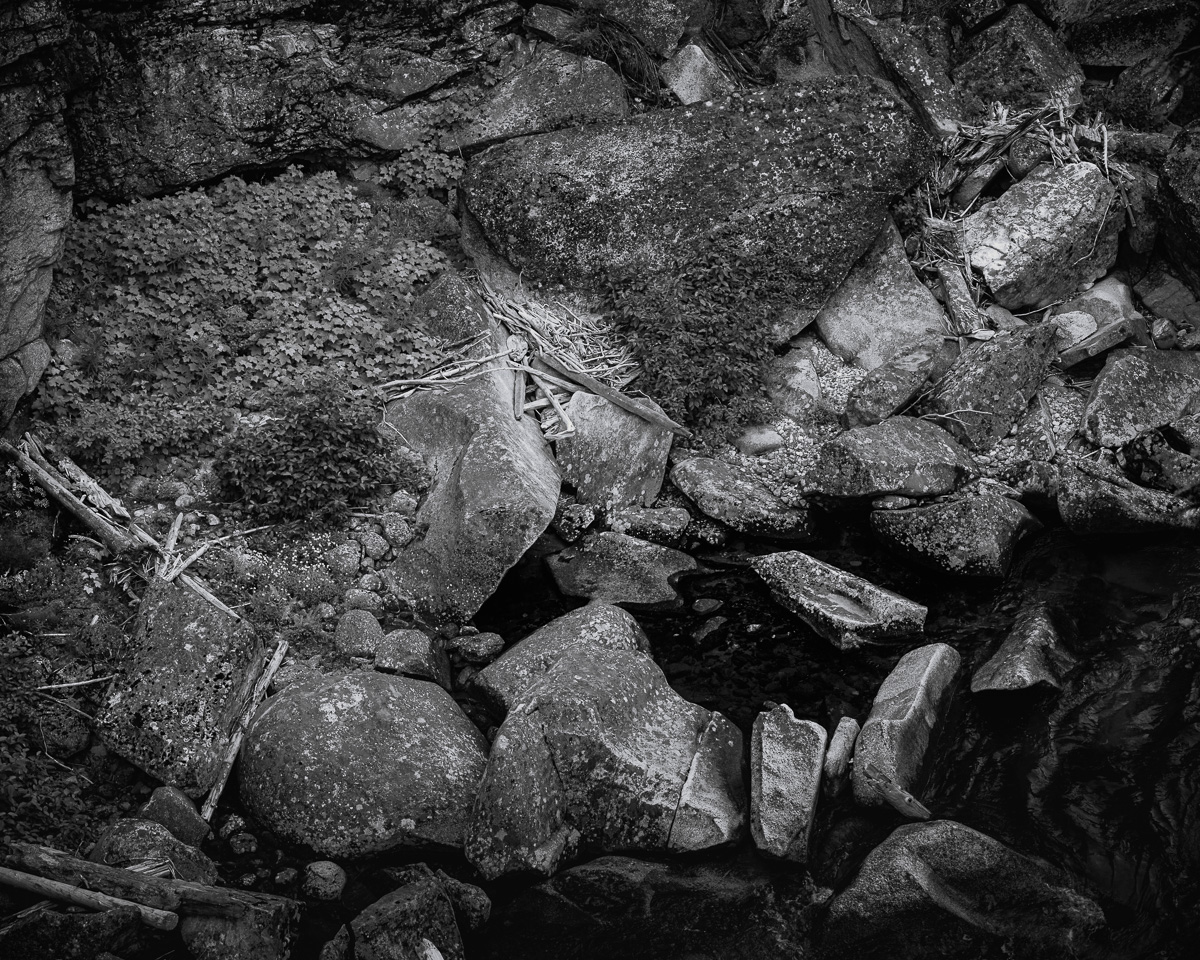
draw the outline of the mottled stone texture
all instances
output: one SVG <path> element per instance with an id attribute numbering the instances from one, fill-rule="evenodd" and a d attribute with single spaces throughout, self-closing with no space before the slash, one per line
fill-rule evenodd
<path id="1" fill-rule="evenodd" d="M 1171 152 L 1164 163 L 1160 187 L 1160 194 L 1164 212 L 1163 232 L 1165 241 L 1163 246 L 1179 271 L 1184 281 L 1200 296 L 1200 122 L 1194 122 L 1178 134 L 1172 145 Z"/>
<path id="2" fill-rule="evenodd" d="M 696 569 L 696 562 L 688 555 L 673 548 L 649 543 L 621 533 L 605 531 L 592 534 L 548 559 L 547 563 L 559 589 L 567 595 L 629 606 L 638 609 L 671 609 L 682 604 L 672 582 L 675 575 Z"/>
<path id="3" fill-rule="evenodd" d="M 825 729 L 812 721 L 797 719 L 787 705 L 781 705 L 756 717 L 752 731 L 750 773 L 751 797 L 751 832 L 756 847 L 765 854 L 803 864 L 808 862 L 809 848 L 821 782 L 827 737 Z"/>
<path id="4" fill-rule="evenodd" d="M 1165 425 L 1181 417 L 1200 394 L 1200 355 L 1192 352 L 1163 351 L 1141 348 L 1128 348 L 1111 353 L 1092 386 L 1084 416 L 1083 428 L 1088 438 L 1099 446 L 1116 447 L 1132 439 L 1140 433 Z"/>
<path id="5" fill-rule="evenodd" d="M 736 531 L 750 535 L 783 540 L 806 540 L 812 537 L 812 524 L 807 510 L 786 505 L 754 479 L 736 471 L 724 461 L 706 457 L 691 457 L 672 468 L 671 481 L 708 516 L 726 524 Z"/>

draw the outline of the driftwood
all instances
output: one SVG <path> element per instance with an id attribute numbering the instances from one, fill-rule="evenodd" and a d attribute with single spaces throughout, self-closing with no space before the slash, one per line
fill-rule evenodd
<path id="1" fill-rule="evenodd" d="M 128 511 L 120 501 L 107 493 L 100 484 L 84 471 L 69 457 L 62 453 L 47 441 L 36 438 L 29 432 L 23 436 L 27 443 L 34 447 L 40 447 L 47 460 L 52 462 L 57 470 L 83 492 L 83 496 L 93 502 L 96 506 L 109 512 L 120 519 L 128 520 L 132 518 Z"/>
<path id="2" fill-rule="evenodd" d="M 91 862 L 48 847 L 21 842 L 11 842 L 4 852 L 3 860 L 13 869 L 74 888 L 85 887 L 89 890 L 158 911 L 174 914 L 237 917 L 245 912 L 247 905 L 235 891 L 183 880 L 155 877 L 129 870 Z M 47 896 L 55 896 L 49 892 L 37 890 Z"/>
<path id="3" fill-rule="evenodd" d="M 100 911 L 123 907 L 134 908 L 145 924 L 154 928 L 168 931 L 176 929 L 179 922 L 178 914 L 162 910 L 58 881 L 48 879 L 5 867 L 0 867 L 0 883 L 59 901 Z"/>

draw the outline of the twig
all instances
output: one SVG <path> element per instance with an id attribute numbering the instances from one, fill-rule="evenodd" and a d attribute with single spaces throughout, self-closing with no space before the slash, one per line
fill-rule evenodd
<path id="1" fill-rule="evenodd" d="M 115 678 L 118 674 L 110 674 L 108 676 L 67 683 L 47 685 L 34 688 L 36 692 L 72 688 L 104 682 Z"/>
<path id="2" fill-rule="evenodd" d="M 209 543 L 204 543 L 186 559 L 174 565 L 171 569 L 163 574 L 164 581 L 171 582 L 179 576 L 188 567 L 206 553 L 211 544 Z"/>
<path id="3" fill-rule="evenodd" d="M 178 513 L 173 522 L 162 548 L 162 552 L 166 555 L 172 554 L 175 550 L 182 524 L 184 516 L 182 512 Z"/>
<path id="4" fill-rule="evenodd" d="M 554 395 L 549 384 L 539 375 L 535 373 L 530 373 L 531 378 L 541 392 L 550 402 L 559 419 L 563 429 L 553 437 L 556 439 L 564 439 L 574 435 L 575 428 L 573 423 L 558 399 Z"/>

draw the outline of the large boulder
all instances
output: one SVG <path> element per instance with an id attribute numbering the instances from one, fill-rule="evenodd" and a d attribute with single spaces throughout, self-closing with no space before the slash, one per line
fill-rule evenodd
<path id="1" fill-rule="evenodd" d="M 808 486 L 816 492 L 837 497 L 870 497 L 887 494 L 910 496 L 937 496 L 951 492 L 977 469 L 972 457 L 944 430 L 934 423 L 909 417 L 897 416 L 875 425 L 851 429 L 823 444 L 818 453 L 817 460 L 807 477 Z"/>
<path id="2" fill-rule="evenodd" d="M 910 109 L 873 80 L 833 76 L 804 85 L 744 91 L 710 105 L 647 113 L 621 124 L 606 123 L 525 138 L 494 147 L 472 160 L 462 186 L 465 202 L 488 236 L 517 268 L 543 280 L 595 287 L 609 271 L 649 277 L 666 271 L 707 243 L 713 256 L 754 256 L 764 277 L 780 276 L 794 296 L 792 307 L 816 312 L 877 235 L 885 221 L 887 199 L 923 176 L 930 157 L 928 140 L 915 124 Z"/>
<path id="3" fill-rule="evenodd" d="M 192 797 L 204 795 L 217 779 L 229 740 L 234 735 L 246 703 L 261 672 L 263 648 L 250 624 L 218 609 L 179 582 L 154 581 L 139 607 L 133 637 L 116 666 L 116 673 L 96 722 L 96 730 L 107 745 L 115 752 L 167 784 L 176 786 Z"/>
<path id="4" fill-rule="evenodd" d="M 650 653 L 649 641 L 635 618 L 623 609 L 601 601 L 594 601 L 539 628 L 503 653 L 500 657 L 472 677 L 471 688 L 500 714 L 505 715 L 531 684 L 549 670 L 568 651 L 579 645 L 595 645 L 609 648 Z"/>
<path id="5" fill-rule="evenodd" d="M 870 248 L 855 264 L 846 278 L 822 308 L 815 321 L 823 338 L 835 354 L 863 369 L 873 370 L 893 357 L 944 333 L 943 311 L 933 294 L 918 280 L 906 255 L 903 242 L 895 223 L 889 218 Z"/>
<path id="6" fill-rule="evenodd" d="M 1027 408 L 1056 355 L 1055 340 L 1056 327 L 1051 324 L 1024 327 L 972 346 L 961 354 L 939 382 L 931 400 L 931 408 L 939 414 L 939 423 L 961 443 L 972 450 L 987 451 L 1007 434 Z"/>
<path id="7" fill-rule="evenodd" d="M 444 689 L 434 683 L 363 671 L 295 683 L 262 704 L 249 729 L 241 756 L 240 795 L 248 811 L 262 824 L 288 841 L 305 844 L 327 857 L 355 857 L 404 845 L 460 847 L 486 758 L 486 741 Z"/>
<path id="8" fill-rule="evenodd" d="M 780 888 L 767 867 L 747 857 L 733 862 L 654 863 L 623 856 L 606 856 L 563 871 L 537 886 L 526 889 L 500 910 L 489 929 L 482 956 L 491 960 L 611 960 L 681 960 L 685 957 L 718 957 L 724 960 L 789 960 L 804 955 L 804 931 L 795 924 L 793 911 L 803 891 Z"/>
<path id="9" fill-rule="evenodd" d="M 874 643 L 893 642 L 922 632 L 928 609 L 891 591 L 797 551 L 788 551 L 755 558 L 750 565 L 767 585 L 779 603 L 810 626 L 814 631 L 842 649 L 851 649 Z"/>
<path id="10" fill-rule="evenodd" d="M 1103 369 L 1094 381 L 1089 395 L 1083 423 L 1084 431 L 1088 439 L 1100 446 L 1118 447 L 1142 433 L 1165 425 L 1182 417 L 1192 401 L 1200 396 L 1200 355 L 1191 352 L 1128 348 L 1110 353 Z"/>
<path id="11" fill-rule="evenodd" d="M 578 542 L 546 560 L 557 587 L 566 595 L 628 606 L 638 609 L 673 609 L 682 602 L 673 584 L 675 576 L 696 569 L 696 562 L 687 554 L 673 548 L 651 543 L 618 532 L 605 531 L 588 535 Z"/>
<path id="12" fill-rule="evenodd" d="M 691 457 L 675 465 L 671 471 L 671 481 L 705 514 L 744 534 L 782 540 L 804 540 L 812 537 L 812 524 L 807 510 L 786 505 L 755 480 L 735 470 L 727 462 L 707 457 Z"/>
<path id="13" fill-rule="evenodd" d="M 747 806 L 743 777 L 744 749 L 741 732 L 723 716 L 682 700 L 650 657 L 640 652 L 578 644 L 567 651 L 550 670 L 527 689 L 496 735 L 480 786 L 466 845 L 467 858 L 489 880 L 510 872 L 535 871 L 548 875 L 580 845 L 604 851 L 641 850 L 662 852 L 698 850 L 734 841 L 744 832 Z"/>
<path id="14" fill-rule="evenodd" d="M 965 497 L 931 505 L 897 510 L 874 510 L 871 515 L 872 532 L 884 543 L 906 555 L 914 557 L 945 572 L 958 575 L 1003 578 L 1007 573 L 1017 545 L 1024 537 L 1041 528 L 1041 523 L 1020 503 L 1005 497 L 987 494 Z"/>
<path id="15" fill-rule="evenodd" d="M 1179 271 L 1182 278 L 1200 296 L 1200 122 L 1193 122 L 1178 134 L 1164 163 L 1160 183 L 1160 196 L 1164 213 L 1163 232 L 1165 249 Z"/>
<path id="16" fill-rule="evenodd" d="M 830 902 L 824 937 L 825 954 L 833 960 L 919 960 L 930 957 L 970 960 L 1001 950 L 1029 960 L 1043 960 L 1082 953 L 1090 935 L 1104 926 L 1104 915 L 1096 903 L 1078 891 L 1066 877 L 975 830 L 952 821 L 938 820 L 927 823 L 902 826 L 868 855 L 851 884 Z"/>
<path id="17" fill-rule="evenodd" d="M 1117 191 L 1095 164 L 1084 162 L 1058 167 L 1043 164 L 993 202 L 965 219 L 965 242 L 973 267 L 981 271 L 997 303 L 1012 310 L 1035 308 L 1071 296 L 1081 284 L 1105 275 L 1116 259 L 1118 233 L 1123 222 Z"/>
<path id="18" fill-rule="evenodd" d="M 498 585 L 502 577 L 548 526 L 556 508 L 560 482 L 557 466 L 533 418 L 513 418 L 513 372 L 494 360 L 472 379 L 444 390 L 421 391 L 389 404 L 385 417 L 412 449 L 420 453 L 434 476 L 415 518 L 423 534 L 402 548 L 385 572 L 390 590 L 432 619 L 469 620 Z M 434 334 L 455 341 L 484 332 L 491 336 L 476 347 L 475 357 L 482 358 L 505 348 L 504 340 L 481 300 L 460 277 L 451 275 L 436 282 L 413 307 Z"/>

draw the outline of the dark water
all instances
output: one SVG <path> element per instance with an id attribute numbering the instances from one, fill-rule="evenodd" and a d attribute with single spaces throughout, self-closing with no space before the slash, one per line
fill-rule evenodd
<path id="1" fill-rule="evenodd" d="M 1193 941 L 1200 933 L 1200 543 L 1102 544 L 1051 531 L 1026 548 L 1004 584 L 952 582 L 882 555 L 860 531 L 849 531 L 839 546 L 812 553 L 930 607 L 925 642 L 949 642 L 964 656 L 963 681 L 921 798 L 936 816 L 961 821 L 1079 877 L 1105 909 L 1112 935 L 1089 950 L 1097 958 L 1172 958 L 1196 955 Z M 831 730 L 843 714 L 865 720 L 876 688 L 907 647 L 870 653 L 838 651 L 774 603 L 746 564 L 751 554 L 770 551 L 769 545 L 748 544 L 698 557 L 704 569 L 679 584 L 689 607 L 675 614 L 639 615 L 661 666 L 680 695 L 730 716 L 746 733 L 763 703 L 780 702 Z M 970 695 L 969 676 L 997 649 L 1022 604 L 1033 599 L 1049 604 L 1066 645 L 1079 661 L 1064 678 L 1063 690 Z M 846 800 L 821 811 L 816 842 L 816 882 L 835 888 L 848 880 L 860 859 L 899 822 L 885 814 L 865 814 Z M 555 594 L 536 559 L 518 566 L 477 619 L 480 627 L 514 639 L 579 603 Z M 719 599 L 722 626 L 705 633 L 711 617 L 690 612 L 690 603 L 699 598 Z"/>

